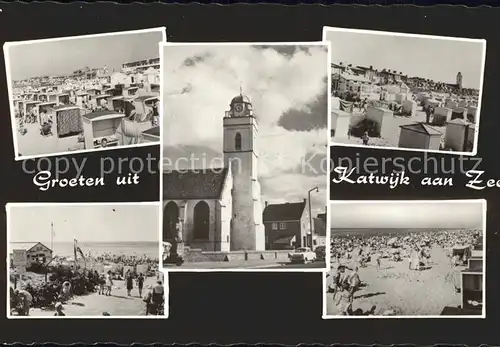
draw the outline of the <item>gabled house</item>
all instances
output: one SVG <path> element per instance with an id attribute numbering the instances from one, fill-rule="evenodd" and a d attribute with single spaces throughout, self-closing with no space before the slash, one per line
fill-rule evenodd
<path id="1" fill-rule="evenodd" d="M 311 230 L 307 202 L 305 198 L 304 201 L 295 203 L 271 204 L 266 203 L 263 213 L 263 221 L 265 229 L 266 249 L 270 250 L 291 249 L 310 246 L 309 235 Z"/>

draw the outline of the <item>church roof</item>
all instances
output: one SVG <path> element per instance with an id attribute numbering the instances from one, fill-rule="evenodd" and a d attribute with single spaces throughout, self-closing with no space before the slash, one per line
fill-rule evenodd
<path id="1" fill-rule="evenodd" d="M 293 203 L 275 204 L 266 206 L 263 212 L 263 221 L 266 222 L 292 221 L 296 221 L 301 219 L 306 203 L 305 201 L 297 203 Z"/>
<path id="2" fill-rule="evenodd" d="M 239 103 L 251 103 L 250 99 L 246 96 L 242 94 L 235 96 L 232 100 L 230 104 Z"/>
<path id="3" fill-rule="evenodd" d="M 220 199 L 225 183 L 228 172 L 228 168 L 213 168 L 211 169 L 205 169 L 170 171 L 163 173 L 163 200 L 193 199 Z"/>

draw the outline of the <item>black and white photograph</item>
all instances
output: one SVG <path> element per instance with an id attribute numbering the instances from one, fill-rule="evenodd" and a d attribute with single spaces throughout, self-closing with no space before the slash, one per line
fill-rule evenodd
<path id="1" fill-rule="evenodd" d="M 331 234 L 330 242 L 331 266 L 330 272 L 324 273 L 323 318 L 367 318 L 367 316 L 385 318 L 485 318 L 485 298 L 486 200 L 383 201 L 332 201 L 330 206 Z"/>
<path id="2" fill-rule="evenodd" d="M 160 62 L 158 44 L 166 40 L 166 29 L 162 27 L 149 29 L 80 36 L 4 43 L 4 50 L 12 127 L 16 160 L 45 156 L 158 144 L 160 140 L 159 100 L 160 96 Z"/>
<path id="3" fill-rule="evenodd" d="M 331 71 L 332 75 L 331 118 L 331 143 L 344 146 L 398 149 L 425 152 L 439 152 L 460 155 L 476 155 L 477 148 L 486 48 L 486 40 L 397 33 L 389 32 L 324 27 L 323 40 L 331 43 Z"/>
<path id="4" fill-rule="evenodd" d="M 328 167 L 329 45 L 323 42 L 304 43 L 165 43 L 161 45 L 163 102 L 162 148 L 163 252 L 163 267 L 171 271 L 195 270 L 202 271 L 321 271 L 326 269 L 326 212 L 328 185 L 327 178 Z"/>
<path id="5" fill-rule="evenodd" d="M 55 204 L 51 203 L 18 203 L 7 205 L 7 240 L 9 261 L 7 287 L 7 317 L 12 318 L 41 318 L 56 317 L 79 318 L 166 318 L 168 314 L 168 278 L 159 269 L 160 244 L 158 239 L 160 228 L 160 203 L 86 203 Z"/>

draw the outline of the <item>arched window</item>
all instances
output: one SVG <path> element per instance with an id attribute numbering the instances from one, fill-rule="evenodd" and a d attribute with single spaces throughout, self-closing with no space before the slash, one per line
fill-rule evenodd
<path id="1" fill-rule="evenodd" d="M 175 202 L 171 201 L 166 205 L 164 210 L 163 225 L 163 241 L 167 241 L 171 242 L 175 238 L 176 232 L 176 224 L 179 217 L 179 208 Z"/>
<path id="2" fill-rule="evenodd" d="M 203 201 L 199 201 L 196 205 L 194 209 L 194 232 L 193 232 L 195 240 L 209 240 L 210 213 L 210 209 L 207 203 Z"/>
<path id="3" fill-rule="evenodd" d="M 241 150 L 242 140 L 241 135 L 240 133 L 236 133 L 235 138 L 235 149 L 237 150 Z"/>

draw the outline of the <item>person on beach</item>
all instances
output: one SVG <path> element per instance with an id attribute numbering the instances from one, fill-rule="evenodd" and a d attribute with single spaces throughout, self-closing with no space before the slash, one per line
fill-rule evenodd
<path id="1" fill-rule="evenodd" d="M 349 289 L 349 284 L 345 283 L 341 286 L 341 290 L 339 299 L 336 304 L 340 311 L 340 315 L 345 316 L 351 315 L 352 313 L 352 295 Z"/>
<path id="2" fill-rule="evenodd" d="M 353 302 L 354 294 L 359 288 L 359 287 L 361 283 L 358 271 L 358 267 L 357 266 L 353 269 L 355 270 L 350 274 L 349 279 L 349 290 L 351 295 L 350 300 L 351 298 L 351 303 Z"/>
<path id="3" fill-rule="evenodd" d="M 424 110 L 426 115 L 426 124 L 429 124 L 430 122 L 431 111 L 431 107 L 429 106 L 424 106 Z"/>
<path id="4" fill-rule="evenodd" d="M 111 296 L 112 289 L 113 283 L 111 272 L 112 271 L 108 271 L 106 275 L 106 296 Z"/>
<path id="5" fill-rule="evenodd" d="M 54 316 L 65 316 L 67 315 L 63 312 L 64 308 L 64 307 L 61 302 L 57 302 L 59 303 L 56 303 L 55 308 L 56 312 L 55 310 Z"/>
<path id="6" fill-rule="evenodd" d="M 33 300 L 33 298 L 31 294 L 27 291 L 22 289 L 20 290 L 16 289 L 15 292 L 16 297 L 20 300 L 22 304 L 22 308 L 21 312 L 23 316 L 29 316 L 30 307 Z"/>
<path id="7" fill-rule="evenodd" d="M 105 293 L 106 279 L 104 274 L 99 276 L 99 295 L 104 295 Z"/>
<path id="8" fill-rule="evenodd" d="M 129 296 L 131 296 L 131 292 L 133 288 L 133 279 L 132 274 L 130 271 L 126 276 L 127 294 Z"/>
<path id="9" fill-rule="evenodd" d="M 362 138 L 363 144 L 364 145 L 368 145 L 369 139 L 368 131 L 365 131 Z"/>
<path id="10" fill-rule="evenodd" d="M 140 273 L 136 281 L 137 281 L 138 290 L 139 292 L 139 296 L 142 297 L 142 292 L 145 278 L 144 277 L 142 273 Z"/>
<path id="11" fill-rule="evenodd" d="M 144 295 L 143 300 L 145 302 L 146 306 L 146 315 L 153 314 L 151 315 L 156 315 L 156 313 L 154 310 L 153 304 L 152 301 L 153 292 L 153 288 L 150 284 L 147 288 L 146 294 Z"/>
<path id="12" fill-rule="evenodd" d="M 63 301 L 68 301 L 71 295 L 71 284 L 69 281 L 65 281 L 62 286 L 62 290 L 61 294 L 62 294 Z"/>
<path id="13" fill-rule="evenodd" d="M 381 258 L 379 255 L 376 260 L 377 264 L 377 270 L 380 270 L 381 266 Z"/>

